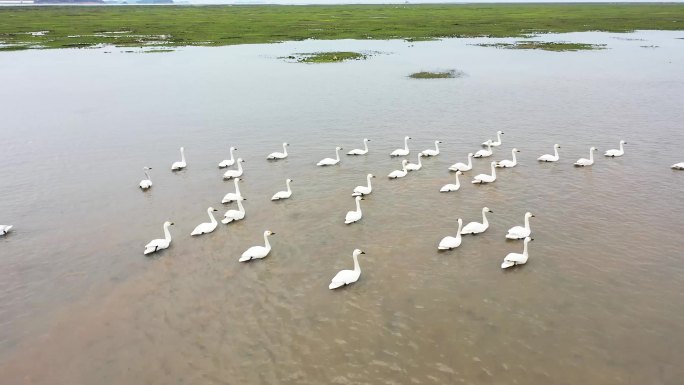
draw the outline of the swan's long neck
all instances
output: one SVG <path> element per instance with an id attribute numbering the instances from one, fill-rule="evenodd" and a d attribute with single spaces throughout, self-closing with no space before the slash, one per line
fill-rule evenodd
<path id="1" fill-rule="evenodd" d="M 488 226 L 488 221 L 486 216 L 486 212 L 484 211 L 482 212 L 483 218 L 483 224 L 486 226 Z"/>
<path id="2" fill-rule="evenodd" d="M 180 151 L 181 153 L 181 160 L 184 164 L 186 161 L 184 153 L 184 149 L 182 147 Z"/>
<path id="3" fill-rule="evenodd" d="M 516 151 L 513 150 L 512 153 L 512 160 L 515 165 L 517 162 L 516 155 Z"/>
<path id="4" fill-rule="evenodd" d="M 496 166 L 497 165 L 493 164 L 491 166 L 491 173 L 492 177 L 496 178 Z"/>
<path id="5" fill-rule="evenodd" d="M 471 168 L 472 168 L 472 157 L 473 159 L 472 155 L 469 155 L 468 158 L 468 167 Z"/>
<path id="6" fill-rule="evenodd" d="M 528 255 L 528 246 L 529 240 L 526 239 L 524 243 L 524 247 L 523 252 L 522 254 L 527 257 Z"/>
<path id="7" fill-rule="evenodd" d="M 264 238 L 265 248 L 269 250 L 271 249 L 271 246 L 268 240 L 268 236 L 265 234 L 264 233 Z"/>
<path id="8" fill-rule="evenodd" d="M 213 210 L 209 210 L 207 211 L 209 216 L 210 220 L 211 223 L 216 224 L 217 222 L 213 214 Z"/>
<path id="9" fill-rule="evenodd" d="M 239 185 L 239 181 L 236 179 L 235 178 L 234 183 L 235 187 L 236 195 L 240 195 Z"/>
<path id="10" fill-rule="evenodd" d="M 361 212 L 360 201 L 360 199 L 356 199 L 356 210 L 357 212 Z"/>
<path id="11" fill-rule="evenodd" d="M 367 176 L 367 183 L 368 189 L 371 189 L 372 188 L 371 183 L 371 176 L 369 176 L 371 175 Z"/>
<path id="12" fill-rule="evenodd" d="M 559 158 L 558 149 L 555 145 L 554 147 L 554 150 L 555 158 Z"/>
<path id="13" fill-rule="evenodd" d="M 419 153 L 418 159 L 418 163 L 417 161 L 418 166 L 421 166 L 422 168 L 422 159 L 421 161 L 422 155 L 421 157 Z"/>
<path id="14" fill-rule="evenodd" d="M 364 141 L 364 148 L 366 152 L 368 152 L 368 148 L 367 141 Z"/>
<path id="15" fill-rule="evenodd" d="M 594 153 L 593 148 L 591 151 L 590 149 L 590 154 L 589 158 L 590 162 L 593 162 L 593 151 Z"/>
<path id="16" fill-rule="evenodd" d="M 146 179 L 151 181 L 151 179 L 149 175 L 149 173 L 146 169 L 146 171 L 144 171 L 145 177 L 146 175 Z"/>
<path id="17" fill-rule="evenodd" d="M 439 149 L 438 142 L 435 142 L 435 151 L 438 152 L 439 152 Z"/>
<path id="18" fill-rule="evenodd" d="M 242 200 L 240 199 L 238 199 L 237 202 L 238 207 L 240 212 L 244 213 L 245 211 L 245 210 L 242 204 Z"/>
<path id="19" fill-rule="evenodd" d="M 285 144 L 283 144 L 283 153 L 286 157 L 288 155 L 287 152 L 287 145 Z"/>
<path id="20" fill-rule="evenodd" d="M 168 243 L 169 242 L 171 241 L 171 237 L 169 229 L 169 224 L 165 224 L 163 228 L 164 230 L 165 239 Z"/>
<path id="21" fill-rule="evenodd" d="M 501 136 L 499 135 L 501 135 L 498 131 L 497 133 L 497 142 L 500 143 L 501 143 Z"/>
<path id="22" fill-rule="evenodd" d="M 233 147 L 231 147 L 229 153 L 230 151 L 230 158 L 231 162 L 234 162 L 234 151 Z"/>
<path id="23" fill-rule="evenodd" d="M 358 260 L 358 256 L 355 254 L 353 254 L 354 266 L 354 271 L 358 273 L 361 270 L 360 267 Z"/>
<path id="24" fill-rule="evenodd" d="M 286 185 L 288 193 L 291 193 L 290 182 L 289 178 L 287 181 L 286 179 Z"/>
<path id="25" fill-rule="evenodd" d="M 525 229 L 529 231 L 530 229 L 529 218 L 526 214 L 525 219 Z"/>
<path id="26" fill-rule="evenodd" d="M 405 141 L 405 148 L 404 146 L 405 151 L 409 151 L 408 144 L 408 138 L 405 138 L 404 143 Z"/>
<path id="27" fill-rule="evenodd" d="M 462 221 L 460 221 L 458 225 L 458 229 L 456 238 L 461 238 L 462 225 Z"/>
<path id="28" fill-rule="evenodd" d="M 242 166 L 242 162 L 238 162 L 238 171 L 241 172 L 243 171 Z"/>
<path id="29" fill-rule="evenodd" d="M 624 152 L 623 145 L 622 141 L 621 143 L 620 141 L 620 152 Z"/>
<path id="30" fill-rule="evenodd" d="M 336 159 L 339 163 L 340 158 L 339 157 L 339 150 L 340 149 L 336 148 Z"/>
<path id="31" fill-rule="evenodd" d="M 402 165 L 403 172 L 407 172 L 407 164 L 403 162 Z"/>

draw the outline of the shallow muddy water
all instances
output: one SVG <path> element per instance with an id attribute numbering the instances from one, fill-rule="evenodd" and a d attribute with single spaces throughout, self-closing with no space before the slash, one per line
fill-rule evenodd
<path id="1" fill-rule="evenodd" d="M 213 48 L 182 48 L 167 54 L 122 53 L 120 49 L 5 52 L 0 55 L 0 131 L 3 163 L 0 172 L 0 223 L 16 225 L 13 232 L 0 240 L 0 373 L 3 384 L 448 384 L 680 384 L 684 357 L 684 200 L 684 174 L 668 167 L 684 160 L 684 41 L 682 32 L 639 32 L 625 35 L 594 33 L 543 36 L 539 39 L 608 44 L 606 50 L 561 53 L 488 48 L 471 45 L 486 39 L 459 39 L 414 43 L 399 41 L 315 41 Z M 188 235 L 213 205 L 221 214 L 234 206 L 219 203 L 234 183 L 222 180 L 217 166 L 233 144 L 244 159 L 245 220 L 196 239 Z M 401 161 L 387 156 L 410 134 L 411 159 L 440 139 L 442 155 L 424 161 L 424 168 L 399 181 L 385 178 Z M 440 195 L 439 187 L 454 180 L 447 167 L 464 159 L 502 129 L 503 145 L 462 177 L 459 192 Z M 366 61 L 317 65 L 287 63 L 277 57 L 321 50 L 379 51 Z M 499 265 L 507 253 L 522 251 L 522 243 L 504 239 L 507 228 L 522 224 L 524 212 L 533 212 L 529 263 L 504 272 Z M 444 235 L 455 235 L 457 218 L 479 221 L 482 206 L 492 208 L 488 232 L 464 239 L 459 249 L 438 253 L 435 246 Z M 355 207 L 350 191 L 370 172 L 376 174 L 373 193 L 362 202 L 365 217 L 358 223 L 345 227 L 344 214 Z M 352 268 L 352 249 L 363 248 L 361 280 L 349 287 L 331 292 L 326 286 L 338 270 Z M 470 185 L 472 175 L 488 172 L 490 160 L 510 159 L 512 147 L 520 149 L 518 167 L 500 171 L 493 185 Z M 340 166 L 318 168 L 316 161 L 334 155 L 334 147 L 359 148 L 364 137 L 371 138 L 369 156 L 343 157 Z M 270 256 L 242 265 L 236 261 L 245 248 L 261 243 L 265 229 L 274 231 Z M 152 257 L 143 257 L 143 246 L 161 235 L 164 220 L 174 220 L 172 247 Z M 412 71 L 460 69 L 467 75 L 459 79 L 417 80 L 406 78 Z M 594 167 L 576 170 L 571 164 L 592 146 L 600 148 Z M 294 179 L 292 199 L 272 204 L 269 196 L 283 189 L 286 177 Z M 551 151 L 554 143 L 561 144 L 560 163 L 540 165 L 535 158 Z M 152 167 L 153 189 L 143 193 L 137 188 L 144 166 Z M 267 163 L 266 154 L 281 150 L 282 141 L 291 142 L 289 159 Z M 628 141 L 624 158 L 605 159 L 601 152 L 616 147 L 620 139 Z M 185 146 L 188 168 L 176 174 L 169 171 Z"/>

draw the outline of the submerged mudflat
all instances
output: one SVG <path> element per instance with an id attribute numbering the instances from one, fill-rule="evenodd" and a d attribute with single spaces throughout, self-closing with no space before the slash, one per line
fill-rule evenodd
<path id="1" fill-rule="evenodd" d="M 0 50 L 16 50 L 36 48 L 81 48 L 104 44 L 120 46 L 185 46 L 190 45 L 213 46 L 311 39 L 407 39 L 414 41 L 443 37 L 471 37 L 475 36 L 518 37 L 532 33 L 598 31 L 623 32 L 638 30 L 680 30 L 684 28 L 684 4 L 489 4 L 485 5 L 345 5 L 323 6 L 165 6 L 44 7 L 0 7 L 0 46 Z"/>

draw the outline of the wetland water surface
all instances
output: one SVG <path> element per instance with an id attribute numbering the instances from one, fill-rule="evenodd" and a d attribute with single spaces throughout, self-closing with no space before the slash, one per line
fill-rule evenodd
<path id="1" fill-rule="evenodd" d="M 606 50 L 561 53 L 477 47 L 486 39 L 459 39 L 414 43 L 399 41 L 316 41 L 214 48 L 183 48 L 166 54 L 124 54 L 118 49 L 11 52 L 0 54 L 2 165 L 0 169 L 0 223 L 15 224 L 15 231 L 0 241 L 0 376 L 2 384 L 357 384 L 457 383 L 498 384 L 679 384 L 684 374 L 684 265 L 682 261 L 684 218 L 684 173 L 668 169 L 672 163 L 684 161 L 684 41 L 680 32 L 641 32 L 625 35 L 590 33 L 546 36 L 542 39 L 607 44 Z M 196 239 L 188 235 L 196 225 L 207 220 L 208 205 L 226 211 L 220 197 L 234 189 L 216 166 L 232 144 L 246 161 L 243 184 L 247 219 Z M 439 187 L 454 180 L 446 167 L 464 158 L 501 129 L 504 142 L 488 160 L 477 160 L 457 193 L 439 194 Z M 412 135 L 410 158 L 442 139 L 442 154 L 402 180 L 389 181 L 384 177 L 401 163 L 387 155 Z M 477 221 L 484 205 L 492 208 L 489 230 L 450 252 L 438 253 L 435 246 L 443 236 L 455 234 L 457 217 Z M 508 252 L 521 252 L 523 243 L 504 240 L 506 229 L 521 224 L 525 210 L 535 214 L 529 264 L 509 271 L 499 269 Z M 383 52 L 363 61 L 318 65 L 287 63 L 277 57 L 322 50 Z M 360 223 L 344 226 L 344 214 L 355 206 L 350 191 L 370 172 L 376 174 L 375 191 L 363 202 L 364 216 Z M 351 251 L 363 248 L 361 281 L 338 292 L 326 289 L 330 279 L 338 270 L 352 267 Z M 489 160 L 509 159 L 512 147 L 520 148 L 518 168 L 500 171 L 496 184 L 471 186 L 470 176 L 489 171 Z M 628 141 L 624 158 L 598 158 L 593 168 L 574 169 L 571 162 L 588 155 L 588 147 L 616 148 L 620 138 Z M 316 168 L 316 161 L 334 155 L 334 147 L 359 148 L 364 137 L 372 139 L 368 157 L 344 157 L 338 167 Z M 261 243 L 264 229 L 274 230 L 272 254 L 266 259 L 242 265 L 236 260 L 247 247 Z M 143 245 L 161 235 L 163 221 L 174 220 L 172 247 L 150 258 L 142 256 Z M 453 69 L 466 73 L 459 79 L 413 80 L 410 73 Z M 269 164 L 264 158 L 284 141 L 291 142 L 289 159 Z M 294 194 L 289 201 L 272 203 L 269 196 L 284 188 L 284 180 L 292 177 Z M 554 142 L 562 145 L 558 164 L 537 164 L 536 157 L 552 151 Z M 153 189 L 143 193 L 137 187 L 144 166 L 152 167 Z M 184 145 L 189 168 L 174 175 L 169 169 Z"/>

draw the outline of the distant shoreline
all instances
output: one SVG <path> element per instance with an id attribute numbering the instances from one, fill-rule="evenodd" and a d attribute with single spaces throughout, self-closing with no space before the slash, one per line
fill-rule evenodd
<path id="1" fill-rule="evenodd" d="M 521 37 L 535 34 L 592 31 L 625 32 L 636 30 L 684 30 L 684 3 L 489 3 L 485 4 L 373 5 L 303 5 L 293 6 L 169 4 L 128 6 L 101 4 L 77 6 L 49 4 L 36 6 L 0 6 L 0 51 L 59 48 L 84 48 L 106 45 L 125 47 L 141 47 L 216 46 L 263 43 L 310 39 L 328 40 L 341 39 L 403 39 L 418 40 L 448 37 Z"/>

